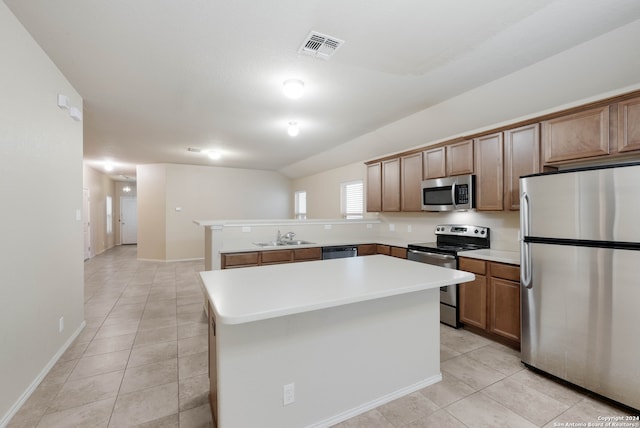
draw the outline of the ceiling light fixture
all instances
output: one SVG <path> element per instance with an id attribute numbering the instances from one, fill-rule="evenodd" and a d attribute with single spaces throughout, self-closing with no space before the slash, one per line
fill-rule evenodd
<path id="1" fill-rule="evenodd" d="M 221 158 L 221 153 L 217 151 L 209 151 L 207 154 L 209 158 L 213 160 L 217 160 Z"/>
<path id="2" fill-rule="evenodd" d="M 289 122 L 288 130 L 287 131 L 289 136 L 294 137 L 295 137 L 299 134 L 300 130 L 299 126 L 298 126 L 297 122 Z"/>
<path id="3" fill-rule="evenodd" d="M 125 186 L 122 188 L 123 192 L 127 193 L 131 192 L 132 188 L 131 190 L 131 187 L 127 186 Z"/>
<path id="4" fill-rule="evenodd" d="M 113 164 L 109 163 L 105 163 L 104 166 L 104 170 L 108 172 L 109 172 L 113 171 L 114 167 Z"/>
<path id="5" fill-rule="evenodd" d="M 283 91 L 284 95 L 291 99 L 298 99 L 302 97 L 304 93 L 304 81 L 297 79 L 288 79 L 283 82 Z"/>

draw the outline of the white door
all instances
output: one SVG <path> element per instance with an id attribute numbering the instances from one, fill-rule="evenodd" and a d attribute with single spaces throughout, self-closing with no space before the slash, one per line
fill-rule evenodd
<path id="1" fill-rule="evenodd" d="M 84 239 L 84 260 L 91 258 L 91 245 L 90 222 L 90 206 L 89 189 L 83 188 L 83 205 L 82 216 Z"/>
<path id="2" fill-rule="evenodd" d="M 129 196 L 130 197 L 121 197 L 120 202 L 120 217 L 121 239 L 121 244 L 137 244 L 137 198 Z"/>

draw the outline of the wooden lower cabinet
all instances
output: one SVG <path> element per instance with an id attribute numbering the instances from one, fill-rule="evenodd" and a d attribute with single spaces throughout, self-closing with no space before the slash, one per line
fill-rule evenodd
<path id="1" fill-rule="evenodd" d="M 390 249 L 391 247 L 387 245 L 377 244 L 377 254 L 388 255 L 390 255 Z"/>
<path id="2" fill-rule="evenodd" d="M 265 251 L 261 252 L 260 263 L 262 265 L 276 264 L 285 263 L 289 263 L 293 261 L 293 250 L 274 250 L 272 251 Z"/>
<path id="3" fill-rule="evenodd" d="M 208 303 L 209 320 L 208 324 L 209 334 L 208 344 L 209 354 L 209 361 L 208 368 L 210 384 L 210 392 L 209 396 L 210 404 L 214 426 L 217 426 L 218 414 L 218 409 L 217 405 L 218 401 L 217 390 L 217 373 L 216 332 L 215 315 L 210 303 Z"/>
<path id="4" fill-rule="evenodd" d="M 476 280 L 459 285 L 459 300 L 460 322 L 468 326 L 474 327 L 489 336 L 515 348 L 519 348 L 520 340 L 520 298 L 519 266 L 474 259 L 460 258 L 459 265 L 460 270 L 471 272 L 476 275 Z"/>
<path id="5" fill-rule="evenodd" d="M 468 283 L 460 284 L 459 289 L 459 316 L 462 323 L 475 326 L 484 330 L 487 328 L 486 317 L 487 289 L 486 276 L 476 274 L 475 280 Z"/>
<path id="6" fill-rule="evenodd" d="M 361 244 L 357 246 L 357 252 L 358 256 L 374 255 L 377 254 L 377 244 Z"/>
<path id="7" fill-rule="evenodd" d="M 258 266 L 260 262 L 260 252 L 244 252 L 240 253 L 229 253 L 221 255 L 221 268 L 224 269 L 244 267 L 254 266 Z"/>
<path id="8" fill-rule="evenodd" d="M 391 246 L 390 249 L 390 253 L 389 255 L 394 257 L 406 259 L 407 257 L 407 250 L 406 248 Z"/>
<path id="9" fill-rule="evenodd" d="M 301 261 L 322 260 L 322 247 L 314 247 L 312 248 L 302 248 L 293 250 L 293 261 Z"/>

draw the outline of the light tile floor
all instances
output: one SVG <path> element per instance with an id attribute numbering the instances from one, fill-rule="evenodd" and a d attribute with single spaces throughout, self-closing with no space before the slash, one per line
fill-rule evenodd
<path id="1" fill-rule="evenodd" d="M 202 297 L 196 273 L 204 268 L 202 262 L 159 263 L 136 261 L 136 246 L 120 246 L 85 262 L 85 328 L 9 424 L 8 428 L 27 427 L 207 427 L 212 425 L 208 402 L 207 345 L 207 324 L 202 311 Z M 443 381 L 336 425 L 337 428 L 494 427 L 559 427 L 563 423 L 598 422 L 598 416 L 615 416 L 632 414 L 578 390 L 560 384 L 524 368 L 520 362 L 517 352 L 471 333 L 441 326 L 441 354 Z"/>

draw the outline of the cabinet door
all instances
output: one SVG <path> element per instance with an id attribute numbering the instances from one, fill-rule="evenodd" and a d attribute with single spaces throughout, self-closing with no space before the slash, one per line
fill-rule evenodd
<path id="1" fill-rule="evenodd" d="M 468 140 L 457 143 L 448 144 L 446 147 L 446 155 L 447 175 L 451 176 L 467 174 L 473 174 L 474 171 L 473 140 Z"/>
<path id="2" fill-rule="evenodd" d="M 242 267 L 253 266 L 257 266 L 259 263 L 259 252 L 248 252 L 244 253 L 234 253 L 222 254 L 222 269 L 237 268 Z"/>
<path id="3" fill-rule="evenodd" d="M 367 212 L 378 212 L 382 211 L 382 164 L 379 162 L 373 164 L 367 165 L 367 189 L 366 194 L 367 198 L 366 205 Z"/>
<path id="4" fill-rule="evenodd" d="M 609 106 L 593 109 L 570 115 L 549 120 L 542 122 L 542 131 L 544 159 L 545 163 L 573 160 L 605 155 L 609 154 Z"/>
<path id="5" fill-rule="evenodd" d="M 505 156 L 504 177 L 505 199 L 504 208 L 510 210 L 519 210 L 520 187 L 519 178 L 522 176 L 540 172 L 540 143 L 539 124 L 533 124 L 509 130 L 504 132 L 504 150 Z"/>
<path id="6" fill-rule="evenodd" d="M 476 182 L 476 206 L 477 210 L 488 210 L 499 211 L 503 210 L 503 195 L 504 191 L 503 180 L 503 140 L 502 133 L 497 133 L 475 139 L 475 160 Z"/>
<path id="7" fill-rule="evenodd" d="M 487 309 L 487 281 L 485 276 L 475 274 L 475 281 L 464 283 L 459 285 L 459 310 L 460 322 L 475 326 L 482 329 L 486 329 L 487 325 L 486 319 Z"/>
<path id="8" fill-rule="evenodd" d="M 490 310 L 489 321 L 489 331 L 493 333 L 520 343 L 520 283 L 492 277 L 490 281 L 489 298 L 489 306 Z"/>
<path id="9" fill-rule="evenodd" d="M 640 98 L 635 98 L 630 100 L 625 101 L 618 104 L 618 151 L 621 152 L 640 150 Z"/>
<path id="10" fill-rule="evenodd" d="M 390 255 L 390 247 L 391 246 L 378 244 L 377 247 L 377 254 L 388 255 Z"/>
<path id="11" fill-rule="evenodd" d="M 263 251 L 261 254 L 261 264 L 264 265 L 269 264 L 288 263 L 293 261 L 293 250 L 271 250 L 269 251 Z"/>
<path id="12" fill-rule="evenodd" d="M 392 246 L 394 247 L 390 247 L 390 251 L 389 254 L 394 257 L 406 259 L 407 257 L 407 250 L 406 248 L 398 247 Z"/>
<path id="13" fill-rule="evenodd" d="M 400 158 L 382 161 L 382 211 L 387 212 L 395 212 L 400 211 Z"/>
<path id="14" fill-rule="evenodd" d="M 293 257 L 295 261 L 319 260 L 321 260 L 322 256 L 322 247 L 314 247 L 312 248 L 302 248 L 293 250 Z"/>
<path id="15" fill-rule="evenodd" d="M 209 337 L 208 341 L 209 357 L 209 366 L 210 391 L 209 397 L 210 401 L 210 406 L 214 423 L 214 426 L 217 426 L 218 412 L 217 401 L 217 359 L 216 326 L 214 312 L 209 302 Z"/>
<path id="16" fill-rule="evenodd" d="M 362 244 L 357 247 L 358 256 L 374 255 L 377 254 L 377 245 L 375 244 Z"/>
<path id="17" fill-rule="evenodd" d="M 445 146 L 423 151 L 423 179 L 427 180 L 428 179 L 441 178 L 446 176 L 446 152 Z"/>
<path id="18" fill-rule="evenodd" d="M 401 159 L 401 211 L 405 212 L 417 212 L 421 211 L 421 185 L 423 172 L 422 169 L 423 165 L 422 152 L 410 155 L 404 156 Z"/>

